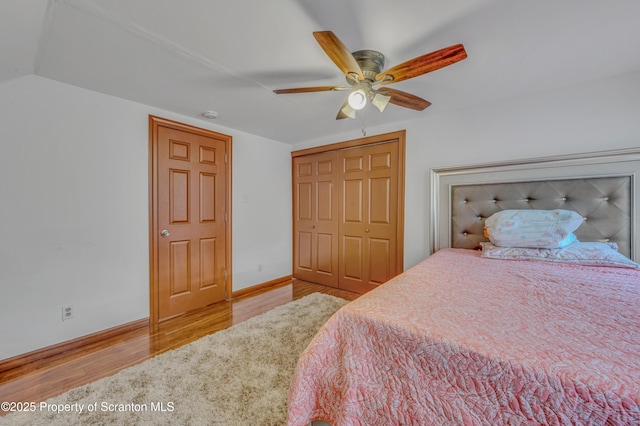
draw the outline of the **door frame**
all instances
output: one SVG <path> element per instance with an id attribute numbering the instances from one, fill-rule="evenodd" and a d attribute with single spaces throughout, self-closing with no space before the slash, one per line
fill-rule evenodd
<path id="1" fill-rule="evenodd" d="M 156 116 L 149 115 L 149 255 L 150 291 L 150 324 L 157 324 L 159 320 L 159 306 L 158 247 L 159 231 L 157 210 L 158 190 L 158 127 L 167 127 L 177 130 L 214 138 L 224 141 L 225 149 L 225 173 L 226 177 L 225 218 L 225 231 L 226 235 L 225 242 L 225 300 L 230 300 L 232 293 L 231 250 L 231 228 L 232 184 L 231 179 L 232 137 L 221 133 Z"/>
<path id="2" fill-rule="evenodd" d="M 406 130 L 401 130 L 392 132 L 371 136 L 325 145 L 294 151 L 291 152 L 292 160 L 292 195 L 295 190 L 293 163 L 293 158 L 301 156 L 336 150 L 336 151 L 352 148 L 358 148 L 383 143 L 398 142 L 398 194 L 399 202 L 397 208 L 397 225 L 396 229 L 397 235 L 396 265 L 398 274 L 404 271 L 404 218 L 405 196 L 405 174 Z M 292 229 L 292 248 L 295 244 L 295 236 Z M 292 220 L 295 220 L 292 208 Z M 294 261 L 292 253 L 292 266 Z"/>

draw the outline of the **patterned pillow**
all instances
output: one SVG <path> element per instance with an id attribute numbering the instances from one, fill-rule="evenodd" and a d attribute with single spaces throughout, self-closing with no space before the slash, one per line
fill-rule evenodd
<path id="1" fill-rule="evenodd" d="M 583 217 L 575 211 L 556 209 L 554 210 L 503 210 L 492 215 L 485 221 L 486 231 L 491 242 L 496 246 L 507 247 L 546 248 L 560 248 L 575 241 L 571 235 L 583 222 Z"/>
<path id="2" fill-rule="evenodd" d="M 482 242 L 482 257 L 494 259 L 529 260 L 535 260 L 564 263 L 569 263 L 593 266 L 608 266 L 634 268 L 640 268 L 640 264 L 634 262 L 617 251 L 617 244 L 613 243 L 583 242 L 579 242 L 573 243 L 564 248 L 558 249 L 525 248 L 519 247 L 498 247 L 489 242 Z"/>

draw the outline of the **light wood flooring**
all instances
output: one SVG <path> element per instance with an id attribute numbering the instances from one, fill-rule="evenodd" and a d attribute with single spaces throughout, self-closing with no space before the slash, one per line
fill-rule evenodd
<path id="1" fill-rule="evenodd" d="M 315 292 L 326 293 L 349 300 L 357 298 L 358 294 L 342 290 L 297 280 L 285 284 L 268 288 L 228 301 L 220 302 L 200 310 L 165 321 L 153 327 L 143 327 L 102 341 L 98 344 L 91 345 L 40 360 L 0 373 L 0 401 L 31 402 L 39 402 L 60 394 L 68 390 L 113 374 L 125 368 L 139 363 L 161 353 L 178 347 L 272 309 Z"/>

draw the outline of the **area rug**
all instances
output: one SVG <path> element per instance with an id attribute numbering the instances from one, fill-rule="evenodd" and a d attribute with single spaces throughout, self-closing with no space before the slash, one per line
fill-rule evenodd
<path id="1" fill-rule="evenodd" d="M 165 353 L 111 376 L 72 390 L 42 403 L 36 403 L 33 411 L 17 413 L 0 418 L 0 424 L 21 425 L 241 425 L 282 425 L 286 423 L 288 388 L 299 356 L 322 325 L 348 301 L 328 295 L 315 293 L 247 320 L 228 329 L 214 333 L 177 349 Z"/>

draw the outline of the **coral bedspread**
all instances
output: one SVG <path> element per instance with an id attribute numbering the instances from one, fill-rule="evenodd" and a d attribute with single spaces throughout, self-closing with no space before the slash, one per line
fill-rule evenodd
<path id="1" fill-rule="evenodd" d="M 478 251 L 445 248 L 420 264 L 346 306 L 335 314 L 321 330 L 302 355 L 290 388 L 288 425 L 303 425 L 321 418 L 335 425 L 501 425 L 541 424 L 550 425 L 640 425 L 640 270 L 525 261 L 483 259 Z"/>

